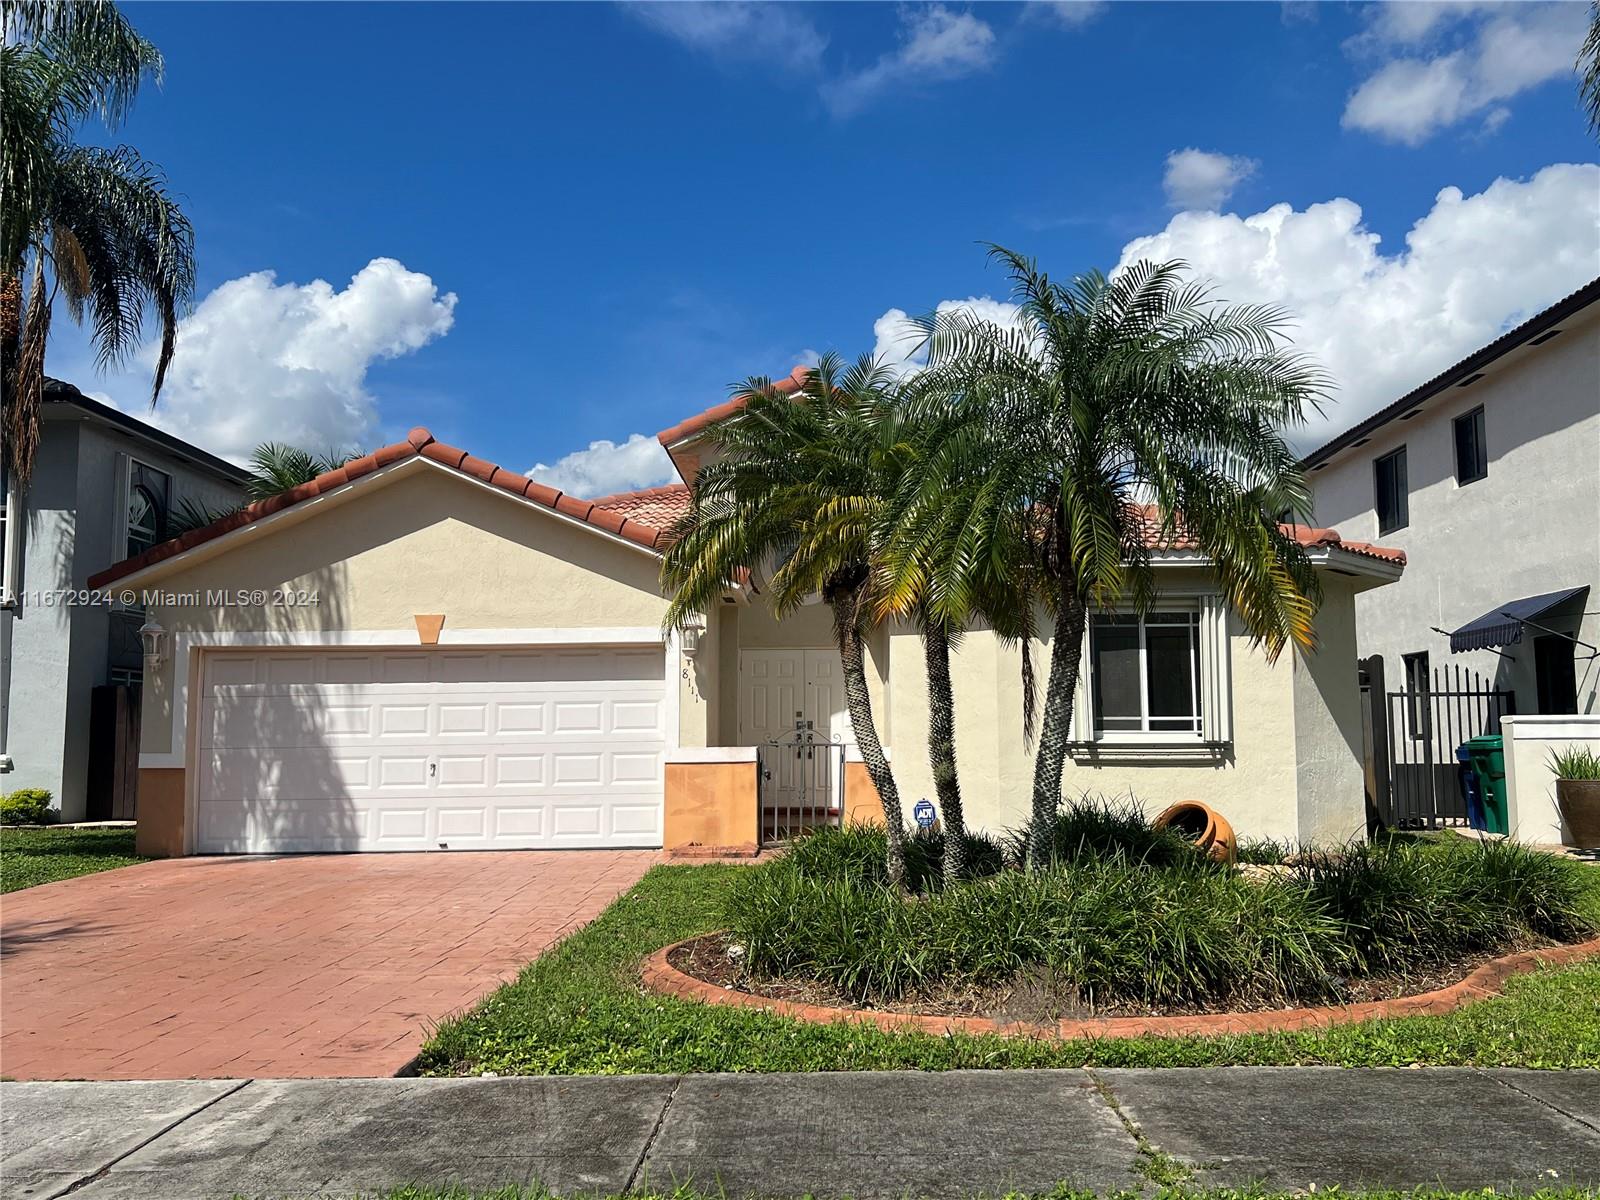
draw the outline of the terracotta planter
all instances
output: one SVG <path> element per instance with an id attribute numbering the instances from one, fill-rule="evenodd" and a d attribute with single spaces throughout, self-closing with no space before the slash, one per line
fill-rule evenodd
<path id="1" fill-rule="evenodd" d="M 1600 848 L 1600 780 L 1571 780 L 1557 779 L 1556 786 L 1558 807 L 1570 834 L 1570 844 L 1578 848 L 1587 849 Z"/>
<path id="2" fill-rule="evenodd" d="M 1236 837 L 1231 825 L 1222 815 L 1203 803 L 1195 801 L 1186 801 L 1172 805 L 1161 813 L 1153 823 L 1156 828 L 1173 827 L 1218 862 L 1233 862 L 1236 855 Z"/>

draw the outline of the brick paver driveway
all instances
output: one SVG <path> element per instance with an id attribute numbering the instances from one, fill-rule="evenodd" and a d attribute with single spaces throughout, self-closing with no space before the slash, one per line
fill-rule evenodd
<path id="1" fill-rule="evenodd" d="M 565 934 L 592 918 L 659 858 L 650 850 L 300 856 L 284 858 L 191 858 L 153 862 L 15 892 L 0 902 L 0 1074 L 17 1079 L 357 1076 L 392 1075 L 417 1052 L 429 1022 L 474 1001 Z"/>

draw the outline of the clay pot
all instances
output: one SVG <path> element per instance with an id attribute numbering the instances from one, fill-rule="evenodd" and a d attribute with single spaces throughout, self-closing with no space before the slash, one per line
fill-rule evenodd
<path id="1" fill-rule="evenodd" d="M 1600 849 L 1600 780 L 1556 780 L 1556 786 L 1558 807 L 1570 835 L 1570 844 L 1581 849 Z"/>
<path id="2" fill-rule="evenodd" d="M 1159 829 L 1170 826 L 1207 853 L 1213 859 L 1220 862 L 1233 862 L 1236 856 L 1236 837 L 1231 825 L 1220 813 L 1203 803 L 1195 801 L 1177 802 L 1165 810 L 1155 819 L 1154 826 Z"/>

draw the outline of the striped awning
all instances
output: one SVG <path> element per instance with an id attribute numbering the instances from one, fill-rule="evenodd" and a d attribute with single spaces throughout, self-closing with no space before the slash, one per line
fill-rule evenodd
<path id="1" fill-rule="evenodd" d="M 1450 633 L 1451 652 L 1460 652 L 1515 644 L 1521 641 L 1525 621 L 1536 621 L 1568 601 L 1588 591 L 1587 585 L 1516 600 L 1497 607 Z"/>

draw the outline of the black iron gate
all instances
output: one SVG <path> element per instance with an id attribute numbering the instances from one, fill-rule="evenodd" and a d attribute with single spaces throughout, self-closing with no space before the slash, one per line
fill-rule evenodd
<path id="1" fill-rule="evenodd" d="M 1468 816 L 1459 776 L 1457 748 L 1470 737 L 1501 733 L 1500 718 L 1515 713 L 1513 692 L 1496 689 L 1479 674 L 1457 665 L 1434 669 L 1420 679 L 1405 679 L 1403 690 L 1386 692 L 1387 805 L 1379 799 L 1379 817 L 1391 828 L 1422 829 L 1465 824 Z"/>

